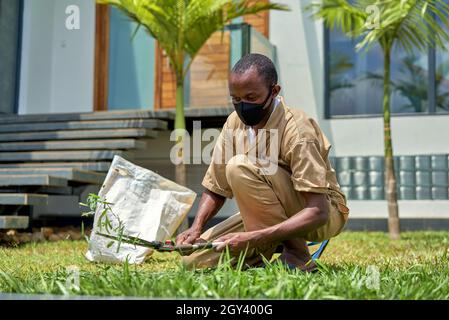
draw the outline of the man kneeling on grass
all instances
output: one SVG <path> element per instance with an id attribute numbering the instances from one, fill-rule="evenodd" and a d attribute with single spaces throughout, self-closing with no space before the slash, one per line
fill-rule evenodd
<path id="1" fill-rule="evenodd" d="M 227 246 L 234 257 L 247 249 L 245 264 L 255 267 L 263 262 L 262 256 L 269 260 L 278 249 L 283 248 L 279 258 L 282 262 L 305 271 L 311 271 L 317 267 L 312 261 L 306 241 L 323 241 L 339 234 L 347 222 L 349 210 L 346 205 L 346 197 L 341 191 L 328 157 L 331 145 L 315 121 L 298 108 L 288 108 L 279 94 L 281 87 L 277 84 L 278 78 L 274 63 L 268 58 L 259 54 L 249 54 L 242 58 L 233 68 L 229 78 L 229 90 L 235 110 L 228 118 L 214 148 L 211 162 L 202 183 L 207 190 L 203 193 L 195 219 L 191 227 L 176 238 L 177 244 L 191 244 L 199 241 L 224 242 L 215 249 L 197 252 L 183 258 L 184 264 L 191 268 L 198 267 L 211 267 L 217 265 L 222 250 Z M 203 227 L 222 207 L 226 199 L 234 196 L 240 212 L 202 233 Z"/>

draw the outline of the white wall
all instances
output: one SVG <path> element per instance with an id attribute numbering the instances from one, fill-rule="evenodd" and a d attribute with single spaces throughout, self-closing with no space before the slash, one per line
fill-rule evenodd
<path id="1" fill-rule="evenodd" d="M 440 115 L 438 116 L 398 116 L 392 118 L 393 152 L 398 155 L 449 154 L 449 115 Z M 346 156 L 383 155 L 383 118 L 368 118 L 366 119 L 343 119 L 327 121 L 330 122 L 330 128 L 336 156 Z"/>
<path id="2" fill-rule="evenodd" d="M 87 112 L 93 110 L 94 66 L 95 7 L 94 0 L 25 0 L 23 34 L 21 79 L 20 88 L 19 114 L 77 112 Z M 65 24 L 67 16 L 65 10 L 68 5 L 77 5 L 80 9 L 80 30 L 67 30 Z"/>
<path id="3" fill-rule="evenodd" d="M 314 118 L 318 120 L 321 127 L 333 145 L 331 150 L 333 156 L 354 156 L 383 155 L 383 118 L 336 119 L 328 120 L 324 119 L 324 74 L 323 27 L 321 22 L 312 20 L 309 13 L 304 13 L 302 9 L 311 0 L 282 0 L 278 2 L 287 4 L 293 10 L 289 12 L 275 11 L 270 11 L 270 41 L 277 46 L 279 65 L 281 77 L 282 92 L 288 105 L 301 108 Z M 437 116 L 393 116 L 392 121 L 393 147 L 395 154 L 400 155 L 429 154 L 449 154 L 449 115 Z"/>
<path id="4" fill-rule="evenodd" d="M 19 114 L 34 113 L 38 113 L 41 107 L 45 106 L 45 110 L 49 110 L 51 102 L 50 94 L 51 92 L 51 45 L 53 21 L 53 6 L 54 0 L 43 0 L 38 4 L 34 1 L 26 0 L 24 4 L 23 32 L 22 43 L 21 72 L 20 81 Z"/>

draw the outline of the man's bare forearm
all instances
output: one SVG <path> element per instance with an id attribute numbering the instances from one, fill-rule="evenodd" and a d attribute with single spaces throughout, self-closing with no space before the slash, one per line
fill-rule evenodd
<path id="1" fill-rule="evenodd" d="M 194 222 L 191 227 L 201 232 L 204 226 L 212 217 L 216 215 L 223 205 L 226 199 L 226 198 L 222 196 L 212 192 L 208 190 L 205 190 L 202 195 Z"/>
<path id="2" fill-rule="evenodd" d="M 297 237 L 302 237 L 325 224 L 327 220 L 327 212 L 321 212 L 310 208 L 306 208 L 290 218 L 281 223 L 258 231 L 259 244 L 263 244 L 275 242 L 279 242 Z"/>
<path id="3" fill-rule="evenodd" d="M 288 219 L 276 225 L 257 231 L 256 232 L 256 241 L 262 244 L 275 242 L 279 242 L 297 237 L 302 237 L 314 230 L 322 226 L 327 222 L 329 217 L 328 206 L 326 199 L 323 195 L 310 193 L 302 193 L 306 200 L 306 207 Z"/>

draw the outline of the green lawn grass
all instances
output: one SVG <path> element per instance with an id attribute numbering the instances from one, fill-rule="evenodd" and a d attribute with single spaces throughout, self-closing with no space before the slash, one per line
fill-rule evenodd
<path id="1" fill-rule="evenodd" d="M 296 299 L 449 299 L 449 232 L 404 232 L 400 241 L 391 242 L 385 233 L 353 232 L 345 232 L 331 241 L 320 261 L 320 273 L 304 274 L 298 271 L 287 270 L 278 263 L 266 268 L 254 268 L 243 271 L 230 268 L 224 265 L 212 270 L 188 271 L 181 267 L 179 256 L 175 253 L 155 253 L 144 265 L 110 265 L 90 263 L 83 258 L 88 244 L 83 241 L 69 241 L 29 244 L 14 248 L 0 247 L 0 292 L 34 294 L 38 293 L 107 296 L 135 296 L 177 298 L 253 298 Z M 80 269 L 80 288 L 67 288 L 66 281 L 71 265 Z M 379 287 L 376 286 L 376 270 L 379 271 Z"/>

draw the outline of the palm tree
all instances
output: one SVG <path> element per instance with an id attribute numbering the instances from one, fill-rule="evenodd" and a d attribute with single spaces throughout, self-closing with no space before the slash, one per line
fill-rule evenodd
<path id="1" fill-rule="evenodd" d="M 167 55 L 176 78 L 176 111 L 175 122 L 176 138 L 178 149 L 177 155 L 176 180 L 180 183 L 185 185 L 185 172 L 183 146 L 185 126 L 184 105 L 184 80 L 191 64 L 199 51 L 214 32 L 221 30 L 234 19 L 249 14 L 255 14 L 269 9 L 282 10 L 289 10 L 286 6 L 272 3 L 248 0 L 115 0 L 97 0 L 97 3 L 115 5 L 140 26 L 142 27 L 156 40 Z"/>
<path id="2" fill-rule="evenodd" d="M 390 66 L 392 49 L 397 46 L 410 53 L 415 49 L 426 53 L 429 47 L 438 47 L 444 49 L 449 41 L 449 36 L 447 32 L 449 28 L 449 5 L 443 0 L 355 0 L 351 1 L 343 0 L 321 0 L 320 3 L 312 4 L 306 7 L 306 10 L 311 11 L 315 19 L 323 19 L 326 26 L 332 29 L 337 28 L 349 37 L 359 40 L 355 48 L 369 50 L 375 44 L 379 44 L 383 51 L 384 61 L 383 94 L 384 144 L 386 193 L 389 214 L 388 225 L 391 239 L 400 239 L 400 228 L 392 144 L 390 118 Z"/>

